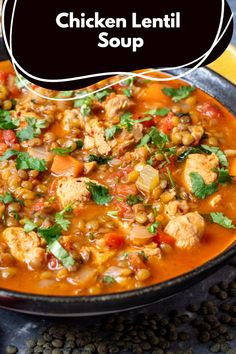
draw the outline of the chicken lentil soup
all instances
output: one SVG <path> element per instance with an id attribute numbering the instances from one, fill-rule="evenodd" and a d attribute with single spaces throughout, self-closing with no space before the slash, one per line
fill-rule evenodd
<path id="1" fill-rule="evenodd" d="M 77 96 L 82 91 L 50 91 L 29 83 L 32 93 L 23 86 L 8 62 L 2 62 L 0 69 L 0 287 L 33 293 L 57 295 L 92 295 L 129 290 L 164 281 L 193 269 L 219 254 L 235 241 L 236 201 L 236 122 L 234 117 L 218 102 L 200 90 L 181 81 L 159 82 L 138 78 L 130 79 L 116 85 L 117 77 L 106 80 L 113 86 L 85 98 L 78 98 L 73 101 L 54 101 L 40 97 L 37 93 L 50 97 L 63 98 Z M 86 91 L 100 87 L 98 83 Z"/>

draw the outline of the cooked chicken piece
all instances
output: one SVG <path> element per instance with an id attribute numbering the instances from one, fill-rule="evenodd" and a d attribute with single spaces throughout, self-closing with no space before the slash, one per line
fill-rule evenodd
<path id="1" fill-rule="evenodd" d="M 137 143 L 142 139 L 143 135 L 143 125 L 139 123 L 135 124 L 134 125 L 132 131 L 132 132 L 134 139 L 135 143 Z"/>
<path id="2" fill-rule="evenodd" d="M 90 193 L 87 187 L 87 183 L 91 182 L 95 183 L 99 185 L 100 184 L 96 181 L 85 177 L 77 178 L 70 177 L 68 178 L 64 177 L 66 178 L 61 178 L 58 182 L 57 190 L 56 193 L 60 201 L 61 205 L 63 208 L 71 204 L 76 202 L 80 204 L 88 202 L 90 198 Z"/>
<path id="3" fill-rule="evenodd" d="M 84 145 L 84 149 L 89 150 L 95 148 L 96 148 L 99 154 L 102 155 L 108 155 L 111 150 L 111 148 L 109 144 L 105 139 L 105 131 L 103 127 L 102 127 L 97 119 L 93 119 L 90 121 L 85 126 L 85 131 L 89 135 L 85 136 Z"/>
<path id="4" fill-rule="evenodd" d="M 27 233 L 20 227 L 9 227 L 3 231 L 2 235 L 4 240 L 7 244 L 13 257 L 19 261 L 27 264 L 31 267 L 35 269 L 40 268 L 44 264 L 46 255 L 45 250 L 41 246 L 41 240 L 34 231 Z"/>
<path id="5" fill-rule="evenodd" d="M 65 110 L 63 115 L 62 122 L 63 128 L 66 132 L 70 132 L 72 128 L 76 128 L 83 129 L 84 127 L 84 119 L 81 115 L 79 110 L 78 109 L 74 109 L 70 110 L 68 109 L 66 110 Z"/>
<path id="6" fill-rule="evenodd" d="M 189 155 L 186 161 L 184 172 L 184 178 L 186 186 L 188 190 L 192 191 L 192 187 L 191 182 L 190 173 L 193 172 L 200 174 L 204 180 L 205 184 L 210 184 L 214 182 L 217 178 L 217 173 L 213 171 L 213 170 L 219 166 L 219 161 L 216 155 L 214 153 L 210 155 L 197 154 L 193 154 Z"/>
<path id="7" fill-rule="evenodd" d="M 112 97 L 106 101 L 105 106 L 105 108 L 106 114 L 108 118 L 112 118 L 119 114 L 120 114 L 126 110 L 130 105 L 131 103 L 129 99 L 129 98 L 124 95 L 120 94 L 113 97 Z"/>
<path id="8" fill-rule="evenodd" d="M 90 150 L 94 148 L 95 146 L 95 144 L 94 137 L 93 137 L 86 135 L 84 139 L 83 148 L 85 150 Z"/>
<path id="9" fill-rule="evenodd" d="M 205 226 L 205 222 L 203 217 L 197 212 L 191 212 L 191 213 L 171 219 L 165 228 L 165 232 L 169 235 L 176 239 L 176 246 L 180 248 L 190 248 L 197 244 L 200 240 L 203 235 Z"/>
<path id="10" fill-rule="evenodd" d="M 188 203 L 184 200 L 174 200 L 172 201 L 171 201 L 167 204 L 166 204 L 164 208 L 164 212 L 168 218 L 172 218 L 179 215 L 183 215 L 187 213 L 189 211 L 189 207 Z"/>

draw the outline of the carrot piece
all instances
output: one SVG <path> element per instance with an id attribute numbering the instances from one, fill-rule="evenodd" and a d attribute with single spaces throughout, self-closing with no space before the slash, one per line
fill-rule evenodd
<path id="1" fill-rule="evenodd" d="M 51 168 L 51 172 L 58 176 L 69 176 L 76 177 L 82 174 L 84 166 L 83 163 L 70 156 L 64 156 L 56 155 L 53 160 L 52 166 Z"/>
<path id="2" fill-rule="evenodd" d="M 230 163 L 229 174 L 234 177 L 236 177 L 236 158 L 233 158 Z"/>

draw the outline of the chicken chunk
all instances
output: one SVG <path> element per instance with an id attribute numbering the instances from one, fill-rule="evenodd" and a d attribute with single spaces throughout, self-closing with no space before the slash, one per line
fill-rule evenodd
<path id="1" fill-rule="evenodd" d="M 84 120 L 80 113 L 78 109 L 74 109 L 70 110 L 69 109 L 65 110 L 62 118 L 62 122 L 63 128 L 66 132 L 70 132 L 72 128 L 78 127 L 76 128 L 83 129 L 84 127 Z"/>
<path id="2" fill-rule="evenodd" d="M 164 211 L 168 218 L 172 218 L 177 216 L 186 214 L 189 210 L 189 208 L 188 203 L 184 200 L 172 200 L 174 201 L 170 201 L 167 205 L 166 203 Z"/>
<path id="3" fill-rule="evenodd" d="M 132 131 L 132 132 L 134 139 L 135 143 L 137 143 L 142 139 L 143 135 L 143 125 L 139 123 L 135 124 L 134 125 Z"/>
<path id="4" fill-rule="evenodd" d="M 190 248 L 197 244 L 200 240 L 203 235 L 205 226 L 205 222 L 202 216 L 197 212 L 192 212 L 185 215 L 179 216 L 170 220 L 166 227 L 164 231 L 169 235 L 176 239 L 176 246 L 180 248 Z"/>
<path id="5" fill-rule="evenodd" d="M 105 139 L 105 131 L 103 127 L 100 124 L 97 119 L 93 119 L 90 123 L 85 125 L 85 130 L 88 135 L 85 136 L 84 143 L 84 149 L 88 150 L 96 148 L 97 152 L 101 155 L 108 155 L 111 150 L 111 148 L 109 144 Z"/>
<path id="6" fill-rule="evenodd" d="M 130 106 L 130 102 L 129 98 L 124 95 L 120 94 L 121 95 L 117 95 L 109 99 L 105 104 L 105 108 L 106 114 L 108 118 L 112 118 L 119 114 L 120 114 L 124 111 Z"/>
<path id="7" fill-rule="evenodd" d="M 77 203 L 82 204 L 88 202 L 90 198 L 90 193 L 87 187 L 87 182 L 92 182 L 98 184 L 98 182 L 85 177 L 78 178 L 74 178 L 70 177 L 71 178 L 62 178 L 59 180 L 56 193 L 58 197 L 62 207 L 64 208 L 70 204 L 77 202 Z"/>
<path id="8" fill-rule="evenodd" d="M 186 186 L 188 190 L 192 191 L 192 186 L 191 182 L 190 173 L 193 172 L 200 174 L 206 184 L 210 184 L 214 182 L 217 178 L 217 173 L 213 171 L 213 170 L 219 166 L 219 161 L 216 155 L 214 153 L 210 155 L 197 154 L 193 154 L 189 155 L 186 161 L 184 172 L 184 179 Z"/>
<path id="9" fill-rule="evenodd" d="M 41 245 L 40 239 L 34 231 L 27 233 L 20 227 L 9 227 L 3 231 L 2 235 L 4 240 L 7 244 L 13 257 L 19 261 L 28 264 L 32 268 L 36 269 L 41 267 L 44 264 L 46 255 L 45 250 Z"/>

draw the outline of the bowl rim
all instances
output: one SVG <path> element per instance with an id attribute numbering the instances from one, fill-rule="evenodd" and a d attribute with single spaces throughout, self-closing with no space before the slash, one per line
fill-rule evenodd
<path id="1" fill-rule="evenodd" d="M 154 293 L 157 293 L 164 288 L 168 288 L 174 286 L 179 285 L 184 282 L 189 282 L 191 286 L 191 280 L 205 273 L 218 268 L 236 255 L 236 242 L 230 245 L 222 252 L 201 265 L 187 272 L 166 280 L 160 283 L 156 283 L 140 288 L 121 292 L 92 295 L 69 295 L 65 296 L 55 295 L 49 295 L 26 292 L 22 292 L 0 287 L 0 297 L 8 297 L 18 299 L 34 301 L 42 303 L 46 302 L 50 303 L 67 304 L 91 304 L 111 302 L 116 301 L 129 300 L 138 296 L 147 295 Z M 236 86 L 226 78 L 209 68 L 203 67 L 197 69 L 214 76 L 214 77 L 219 79 L 222 83 L 230 87 L 236 91 Z M 220 101 L 216 94 L 215 100 L 216 99 L 233 114 L 236 115 L 236 108 L 233 107 Z M 212 97 L 214 93 L 209 89 L 201 88 L 201 83 L 199 88 Z M 192 83 L 191 75 L 180 80 Z M 174 295 L 182 290 L 181 287 L 173 292 Z M 1 45 L 1 37 L 0 39 L 0 47 Z M 176 73 L 180 72 L 176 69 Z M 5 59 L 0 59 L 1 62 Z"/>

